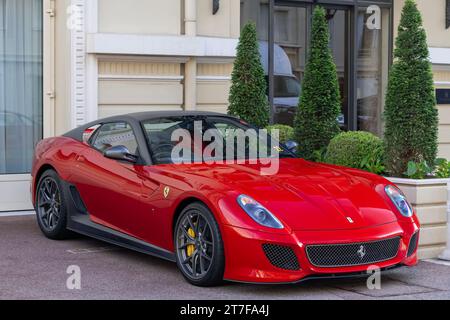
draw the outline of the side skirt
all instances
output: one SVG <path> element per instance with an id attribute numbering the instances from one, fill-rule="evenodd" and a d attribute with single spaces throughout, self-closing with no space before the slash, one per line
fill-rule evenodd
<path id="1" fill-rule="evenodd" d="M 103 241 L 142 253 L 158 257 L 173 262 L 177 261 L 174 253 L 159 247 L 150 244 L 123 233 L 104 226 L 91 221 L 88 213 L 75 187 L 64 181 L 63 184 L 66 199 L 71 199 L 68 204 L 68 209 L 67 229 L 77 233 Z"/>
<path id="2" fill-rule="evenodd" d="M 172 262 L 176 262 L 174 253 L 152 245 L 123 233 L 117 231 L 92 222 L 88 215 L 74 215 L 69 218 L 67 229 L 68 229 L 77 233 L 116 245 L 146 254 L 158 257 Z"/>

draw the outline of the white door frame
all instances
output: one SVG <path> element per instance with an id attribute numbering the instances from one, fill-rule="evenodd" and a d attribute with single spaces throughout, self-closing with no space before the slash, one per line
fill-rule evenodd
<path id="1" fill-rule="evenodd" d="M 54 102 L 55 94 L 55 12 L 55 0 L 43 0 L 43 59 L 43 138 L 54 136 L 55 132 L 55 100 Z M 7 174 L 5 175 L 0 175 L 0 212 L 9 211 L 16 211 L 29 210 L 33 208 L 31 201 L 30 186 L 31 174 Z"/>

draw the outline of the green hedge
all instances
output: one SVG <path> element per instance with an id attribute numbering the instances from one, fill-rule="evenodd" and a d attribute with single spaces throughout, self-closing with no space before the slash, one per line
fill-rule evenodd
<path id="1" fill-rule="evenodd" d="M 266 127 L 266 129 L 269 133 L 270 135 L 272 130 L 279 130 L 279 141 L 282 143 L 286 143 L 287 141 L 294 140 L 295 133 L 293 128 L 287 125 L 276 124 L 278 125 L 273 125 Z"/>
<path id="2" fill-rule="evenodd" d="M 368 132 L 344 132 L 332 139 L 327 149 L 325 160 L 327 163 L 365 170 L 379 174 L 383 172 L 382 161 L 384 152 L 383 141 L 376 136 Z"/>

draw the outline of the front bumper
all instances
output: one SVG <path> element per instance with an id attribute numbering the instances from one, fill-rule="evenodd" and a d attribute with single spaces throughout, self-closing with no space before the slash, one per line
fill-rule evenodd
<path id="1" fill-rule="evenodd" d="M 293 283 L 312 278 L 317 278 L 360 275 L 367 274 L 368 266 L 375 266 L 383 270 L 401 266 L 412 266 L 417 264 L 417 252 L 407 257 L 411 238 L 419 229 L 418 224 L 409 222 L 396 222 L 369 228 L 350 230 L 322 231 L 297 231 L 290 234 L 267 233 L 230 226 L 223 226 L 223 237 L 225 244 L 225 258 L 226 264 L 224 278 L 228 280 L 244 282 L 261 283 Z M 377 263 L 356 266 L 336 267 L 316 267 L 309 260 L 306 253 L 306 247 L 310 245 L 327 244 L 344 244 L 376 241 L 400 236 L 400 245 L 396 256 L 392 259 Z M 286 270 L 275 266 L 270 262 L 263 249 L 263 244 L 269 244 L 290 247 L 294 252 L 301 267 L 297 270 Z"/>

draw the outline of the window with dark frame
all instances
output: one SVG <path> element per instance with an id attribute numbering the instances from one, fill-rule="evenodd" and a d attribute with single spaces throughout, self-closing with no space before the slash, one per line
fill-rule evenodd
<path id="1" fill-rule="evenodd" d="M 437 104 L 440 105 L 445 105 L 450 104 L 450 89 L 436 89 L 436 96 Z"/>
<path id="2" fill-rule="evenodd" d="M 446 0 L 446 29 L 450 28 L 450 0 Z"/>

